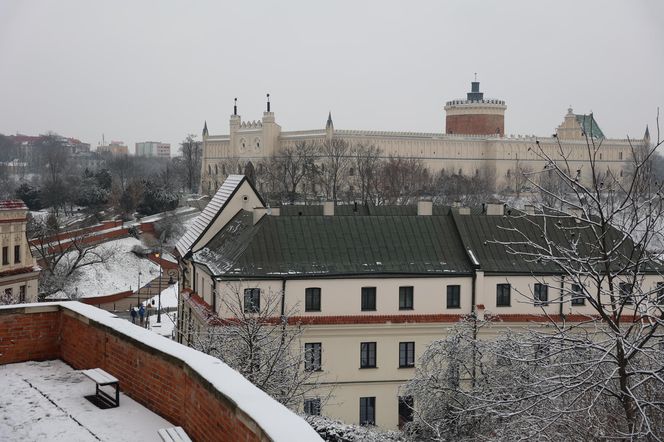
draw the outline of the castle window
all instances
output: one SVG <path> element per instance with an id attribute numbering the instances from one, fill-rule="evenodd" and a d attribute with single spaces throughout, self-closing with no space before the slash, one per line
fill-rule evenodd
<path id="1" fill-rule="evenodd" d="M 20 245 L 15 245 L 14 250 L 14 263 L 16 264 L 21 262 Z"/>
<path id="2" fill-rule="evenodd" d="M 218 173 L 218 167 L 215 163 L 215 175 L 219 174 Z"/>
<path id="3" fill-rule="evenodd" d="M 349 176 L 354 176 L 355 174 L 355 169 L 352 167 L 350 167 L 349 172 Z"/>
<path id="4" fill-rule="evenodd" d="M 6 246 L 2 248 L 2 264 L 5 265 L 9 265 L 9 248 Z"/>
<path id="5" fill-rule="evenodd" d="M 208 164 L 208 174 L 211 175 L 212 173 L 211 165 Z"/>
<path id="6" fill-rule="evenodd" d="M 623 160 L 623 152 L 619 152 L 619 160 Z"/>
<path id="7" fill-rule="evenodd" d="M 226 169 L 225 164 L 222 164 L 222 174 L 225 175 L 226 175 Z"/>

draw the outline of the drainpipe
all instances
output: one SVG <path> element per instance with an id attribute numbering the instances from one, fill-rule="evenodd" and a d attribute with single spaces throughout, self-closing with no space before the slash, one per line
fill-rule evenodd
<path id="1" fill-rule="evenodd" d="M 561 292 L 560 294 L 559 311 L 560 318 L 563 319 L 565 318 L 563 305 L 564 287 L 564 275 L 562 275 L 561 278 L 560 290 Z"/>
<path id="2" fill-rule="evenodd" d="M 281 306 L 281 314 L 282 320 L 285 315 L 285 303 L 286 283 L 286 279 L 282 279 L 282 287 Z"/>
<path id="3" fill-rule="evenodd" d="M 472 282 L 471 289 L 471 314 L 476 313 L 476 286 L 477 272 L 477 268 L 473 268 Z"/>
<path id="4" fill-rule="evenodd" d="M 216 281 L 217 283 L 216 279 L 212 278 L 213 283 L 212 286 L 212 306 L 213 312 L 216 316 L 217 312 L 217 292 L 216 288 L 217 286 Z"/>

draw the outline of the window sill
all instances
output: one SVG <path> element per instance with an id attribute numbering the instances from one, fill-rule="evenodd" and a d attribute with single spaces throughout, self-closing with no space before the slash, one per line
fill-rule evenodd
<path id="1" fill-rule="evenodd" d="M 410 365 L 408 366 L 399 366 L 398 369 L 412 369 L 416 367 L 414 365 Z"/>
<path id="2" fill-rule="evenodd" d="M 450 309 L 461 309 L 461 306 L 448 306 L 445 308 Z"/>
<path id="3" fill-rule="evenodd" d="M 511 305 L 496 305 L 497 308 L 504 307 L 511 307 Z"/>
<path id="4" fill-rule="evenodd" d="M 320 313 L 321 311 L 320 309 L 316 310 L 309 310 L 305 309 L 305 312 L 308 313 L 316 312 Z"/>
<path id="5" fill-rule="evenodd" d="M 413 308 L 399 308 L 399 311 L 412 311 L 415 309 Z"/>
<path id="6" fill-rule="evenodd" d="M 378 310 L 376 309 L 363 309 L 360 311 L 365 312 L 374 312 Z"/>
<path id="7" fill-rule="evenodd" d="M 375 366 L 369 366 L 365 367 L 360 367 L 358 368 L 362 370 L 367 369 L 376 369 L 379 367 Z"/>

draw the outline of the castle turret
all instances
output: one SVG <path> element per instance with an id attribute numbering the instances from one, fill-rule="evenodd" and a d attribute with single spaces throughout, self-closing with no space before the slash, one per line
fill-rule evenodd
<path id="1" fill-rule="evenodd" d="M 276 122 L 274 112 L 271 111 L 270 95 L 268 92 L 267 97 L 266 110 L 263 114 L 262 121 L 262 137 L 264 146 L 264 150 L 267 155 L 271 156 L 275 154 L 275 151 L 281 131 L 281 127 Z"/>
<path id="2" fill-rule="evenodd" d="M 493 135 L 504 136 L 504 117 L 506 106 L 504 100 L 488 99 L 484 99 L 483 93 L 480 90 L 480 83 L 474 80 L 471 84 L 471 92 L 466 93 L 468 98 L 449 101 L 445 105 L 446 117 L 446 133 L 451 134 L 486 135 Z"/>

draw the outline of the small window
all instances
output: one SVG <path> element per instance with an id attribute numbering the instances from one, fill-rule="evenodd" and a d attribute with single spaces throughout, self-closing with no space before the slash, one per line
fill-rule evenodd
<path id="1" fill-rule="evenodd" d="M 456 308 L 460 308 L 460 285 L 447 285 L 447 309 Z"/>
<path id="2" fill-rule="evenodd" d="M 19 301 L 20 303 L 24 303 L 26 300 L 26 287 L 25 285 L 21 285 L 19 288 Z"/>
<path id="3" fill-rule="evenodd" d="M 260 310 L 260 288 L 249 288 L 244 290 L 244 313 L 258 313 Z"/>
<path id="4" fill-rule="evenodd" d="M 355 169 L 352 167 L 350 167 L 349 170 L 349 176 L 354 176 L 355 174 Z"/>
<path id="5" fill-rule="evenodd" d="M 572 294 L 571 305 L 576 306 L 581 306 L 585 305 L 585 296 L 584 291 L 582 286 L 578 284 L 572 284 Z"/>
<path id="6" fill-rule="evenodd" d="M 309 398 L 304 400 L 304 413 L 310 415 L 317 415 L 317 416 L 321 415 L 321 403 L 320 398 Z"/>
<path id="7" fill-rule="evenodd" d="M 376 368 L 376 342 L 361 342 L 360 363 L 360 368 Z"/>
<path id="8" fill-rule="evenodd" d="M 548 284 L 535 283 L 533 291 L 534 301 L 536 306 L 545 306 L 549 304 L 548 299 Z"/>
<path id="9" fill-rule="evenodd" d="M 501 306 L 505 306 L 509 307 L 511 302 L 510 298 L 511 294 L 511 284 L 497 284 L 497 294 L 496 305 L 500 307 Z"/>
<path id="10" fill-rule="evenodd" d="M 623 152 L 619 152 L 619 160 L 623 160 Z M 621 172 L 621 177 L 622 175 L 622 170 Z"/>
<path id="11" fill-rule="evenodd" d="M 376 287 L 363 287 L 361 290 L 361 311 L 376 311 Z"/>
<path id="12" fill-rule="evenodd" d="M 225 175 L 226 175 L 226 168 L 225 164 L 222 164 L 222 174 Z"/>
<path id="13" fill-rule="evenodd" d="M 403 286 L 399 288 L 399 310 L 413 310 L 414 300 L 413 286 Z"/>
<path id="14" fill-rule="evenodd" d="M 4 246 L 2 249 L 2 264 L 5 265 L 9 265 L 9 248 L 8 246 Z"/>
<path id="15" fill-rule="evenodd" d="M 208 174 L 211 175 L 212 173 L 211 165 L 209 163 L 208 165 Z"/>
<path id="16" fill-rule="evenodd" d="M 360 425 L 375 425 L 375 397 L 360 397 L 360 417 L 359 421 Z"/>
<path id="17" fill-rule="evenodd" d="M 305 343 L 305 362 L 304 367 L 305 371 L 321 371 L 322 351 L 322 343 Z"/>
<path id="18" fill-rule="evenodd" d="M 321 288 L 305 288 L 305 311 L 310 312 L 321 312 Z"/>
<path id="19" fill-rule="evenodd" d="M 21 249 L 20 245 L 15 245 L 14 248 L 14 264 L 22 262 L 21 261 Z"/>
<path id="20" fill-rule="evenodd" d="M 414 367 L 415 363 L 415 342 L 399 342 L 399 368 L 410 368 Z"/>
<path id="21" fill-rule="evenodd" d="M 219 174 L 218 173 L 218 165 L 215 164 L 215 175 Z"/>
<path id="22" fill-rule="evenodd" d="M 633 284 L 625 283 L 624 282 L 619 284 L 619 287 L 620 297 L 624 305 L 625 304 L 633 304 Z"/>
<path id="23" fill-rule="evenodd" d="M 414 401 L 412 396 L 406 396 L 398 398 L 398 406 L 399 420 L 398 424 L 400 430 L 401 428 L 408 423 L 413 421 Z"/>

